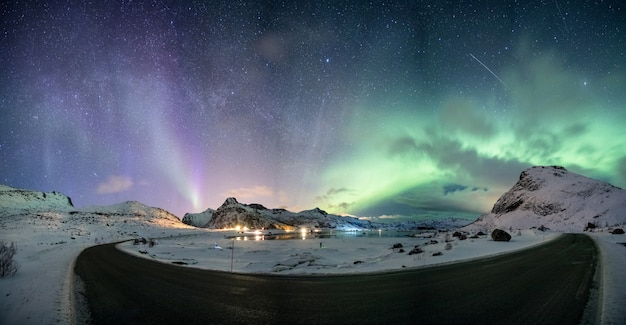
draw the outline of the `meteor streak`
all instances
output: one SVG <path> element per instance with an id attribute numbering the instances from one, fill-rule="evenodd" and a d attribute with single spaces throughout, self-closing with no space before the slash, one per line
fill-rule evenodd
<path id="1" fill-rule="evenodd" d="M 505 88 L 507 88 L 505 83 L 487 66 L 472 54 L 470 52 L 469 54 L 470 56 L 479 63 L 493 75 L 504 87 Z"/>

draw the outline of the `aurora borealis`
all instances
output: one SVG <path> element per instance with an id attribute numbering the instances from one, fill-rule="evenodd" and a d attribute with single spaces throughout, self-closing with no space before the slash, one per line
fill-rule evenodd
<path id="1" fill-rule="evenodd" d="M 80 1 L 30 1 L 1 4 L 0 67 L 0 183 L 8 186 L 68 194 L 77 206 L 111 204 L 132 199 L 163 208 L 179 215 L 218 207 L 226 197 L 299 211 L 317 206 L 329 212 L 371 216 L 419 218 L 450 216 L 473 218 L 489 210 L 497 198 L 514 184 L 521 170 L 536 165 L 560 165 L 575 172 L 626 188 L 626 6 L 616 1 L 592 2 L 580 1 L 322 1 L 280 2 L 230 1 L 109 1 L 105 3 Z"/>

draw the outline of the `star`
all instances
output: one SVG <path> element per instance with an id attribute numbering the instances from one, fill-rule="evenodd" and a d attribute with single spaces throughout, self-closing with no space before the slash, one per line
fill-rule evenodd
<path id="1" fill-rule="evenodd" d="M 466 217 L 471 219 L 490 209 L 497 197 L 507 190 L 521 171 L 533 165 L 562 165 L 574 172 L 606 180 L 617 186 L 626 187 L 626 141 L 623 82 L 626 73 L 619 63 L 626 47 L 622 12 L 615 4 L 555 1 L 541 4 L 485 2 L 461 6 L 454 2 L 363 3 L 354 1 L 297 1 L 276 5 L 252 1 L 203 3 L 88 3 L 72 0 L 57 4 L 26 0 L 9 6 L 0 13 L 0 179 L 5 185 L 43 191 L 57 191 L 76 198 L 76 206 L 112 204 L 133 199 L 181 215 L 219 206 L 229 194 L 237 193 L 265 206 L 301 210 L 319 207 L 330 212 L 369 216 L 383 215 L 410 218 Z"/>

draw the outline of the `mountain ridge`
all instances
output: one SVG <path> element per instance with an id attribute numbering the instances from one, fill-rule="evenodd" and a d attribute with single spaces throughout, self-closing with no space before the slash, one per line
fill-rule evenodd
<path id="1" fill-rule="evenodd" d="M 357 229 L 369 229 L 373 228 L 372 222 L 352 217 L 341 216 L 328 213 L 318 208 L 296 212 L 291 212 L 285 209 L 279 208 L 271 209 L 257 203 L 245 204 L 238 202 L 236 198 L 230 196 L 217 210 L 208 209 L 200 213 L 187 213 L 183 218 L 183 222 L 187 224 L 202 228 L 219 229 L 242 227 L 253 229 L 272 229 L 293 230 L 301 227 L 320 228 Z"/>
<path id="2" fill-rule="evenodd" d="M 431 229 L 446 230 L 455 229 L 467 225 L 470 221 L 466 219 L 448 217 L 450 218 L 418 221 L 390 222 L 383 223 L 366 220 L 356 217 L 331 214 L 317 207 L 312 209 L 298 212 L 292 212 L 282 208 L 269 208 L 257 203 L 246 204 L 238 202 L 236 198 L 230 196 L 217 210 L 209 209 L 199 213 L 187 213 L 183 218 L 183 223 L 200 228 L 219 229 L 230 229 L 238 227 L 252 229 L 272 229 L 293 230 L 299 228 L 315 229 L 324 228 L 343 230 L 374 229 L 413 231 Z"/>

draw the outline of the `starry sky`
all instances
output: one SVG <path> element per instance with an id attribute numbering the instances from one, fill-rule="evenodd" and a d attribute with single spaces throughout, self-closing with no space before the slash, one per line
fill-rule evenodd
<path id="1" fill-rule="evenodd" d="M 452 216 L 472 219 L 491 209 L 496 200 L 516 182 L 521 171 L 534 165 L 561 165 L 572 171 L 626 188 L 626 6 L 620 1 L 279 1 L 4 1 L 0 7 L 0 184 L 41 191 L 58 191 L 70 196 L 76 206 L 105 205 L 134 199 L 179 215 L 218 207 L 227 197 L 297 211 L 319 207 L 329 212 L 396 220 Z"/>

